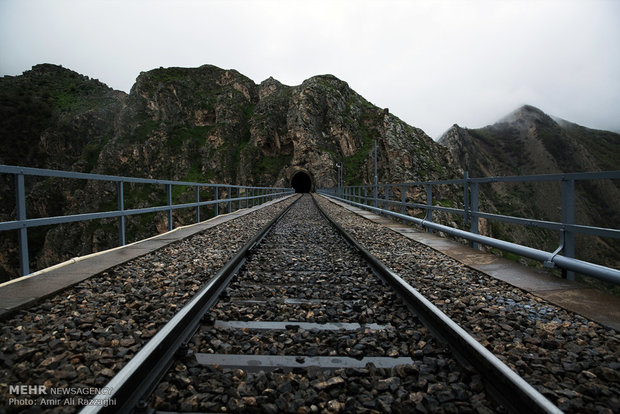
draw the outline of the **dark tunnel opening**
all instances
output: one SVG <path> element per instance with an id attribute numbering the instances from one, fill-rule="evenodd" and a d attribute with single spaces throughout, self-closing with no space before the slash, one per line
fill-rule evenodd
<path id="1" fill-rule="evenodd" d="M 306 172 L 299 171 L 292 177 L 291 181 L 291 185 L 295 190 L 296 193 L 307 193 L 311 192 L 312 188 L 312 182 L 310 177 Z"/>

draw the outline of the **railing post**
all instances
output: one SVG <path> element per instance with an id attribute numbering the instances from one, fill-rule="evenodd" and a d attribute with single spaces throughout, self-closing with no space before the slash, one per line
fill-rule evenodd
<path id="1" fill-rule="evenodd" d="M 432 208 L 431 208 L 433 204 L 432 197 L 432 185 L 430 184 L 425 184 L 426 196 L 426 203 L 427 207 L 426 211 L 425 220 L 429 222 L 433 222 L 433 212 Z M 432 233 L 432 229 L 427 228 L 426 230 L 428 233 Z"/>
<path id="2" fill-rule="evenodd" d="M 378 208 L 378 185 L 375 185 L 374 187 L 373 198 L 374 202 L 373 203 L 374 207 Z"/>
<path id="3" fill-rule="evenodd" d="M 389 190 L 390 192 L 389 184 L 387 184 L 385 185 L 384 196 L 385 203 L 384 208 L 385 210 L 389 210 L 389 201 L 390 197 Z M 386 218 L 390 216 L 386 214 Z"/>
<path id="4" fill-rule="evenodd" d="M 125 230 L 126 216 L 122 215 L 118 217 L 119 237 L 119 245 L 123 247 L 126 243 L 126 235 Z M 123 181 L 117 182 L 118 204 L 118 210 L 122 212 L 124 209 L 124 185 Z"/>
<path id="5" fill-rule="evenodd" d="M 475 182 L 471 182 L 471 206 L 470 213 L 471 215 L 470 232 L 475 234 L 479 234 L 479 220 L 476 214 L 479 209 L 479 183 Z M 479 248 L 479 244 L 475 242 L 471 243 L 472 248 L 477 249 Z"/>
<path id="6" fill-rule="evenodd" d="M 228 201 L 228 213 L 231 213 L 232 211 L 232 187 L 229 186 L 227 189 Z"/>
<path id="7" fill-rule="evenodd" d="M 466 227 L 469 223 L 470 217 L 469 209 L 470 207 L 469 200 L 469 176 L 468 171 L 465 171 L 464 176 L 464 208 L 463 206 L 464 212 L 464 224 Z"/>
<path id="8" fill-rule="evenodd" d="M 171 209 L 172 203 L 172 184 L 167 184 L 167 190 L 168 210 L 168 231 L 170 231 L 173 229 L 172 212 L 172 207 Z"/>
<path id="9" fill-rule="evenodd" d="M 200 188 L 201 187 L 197 186 L 195 188 L 195 197 L 196 203 L 200 203 Z M 201 219 L 200 218 L 200 207 L 198 204 L 196 207 L 196 223 L 200 223 Z"/>
<path id="10" fill-rule="evenodd" d="M 22 223 L 21 227 L 18 231 L 18 239 L 20 259 L 20 269 L 22 277 L 23 276 L 30 274 L 27 230 L 26 224 Z M 16 199 L 17 221 L 26 221 L 26 212 L 25 179 L 24 174 L 20 173 L 16 175 Z"/>
<path id="11" fill-rule="evenodd" d="M 401 186 L 401 214 L 406 215 L 406 187 L 403 183 Z M 401 223 L 406 224 L 406 220 L 404 218 Z"/>
<path id="12" fill-rule="evenodd" d="M 374 207 L 377 208 L 378 206 L 378 182 L 377 161 L 377 144 L 375 139 L 374 144 Z"/>
<path id="13" fill-rule="evenodd" d="M 238 198 L 239 198 L 238 202 L 238 206 L 237 210 L 240 210 L 242 207 L 242 199 L 241 192 L 242 188 L 240 187 L 239 186 L 237 193 Z"/>
<path id="14" fill-rule="evenodd" d="M 369 205 L 370 205 L 369 201 L 368 200 L 368 187 L 364 187 L 364 204 Z"/>
<path id="15" fill-rule="evenodd" d="M 214 201 L 216 201 L 215 206 L 215 208 L 214 215 L 217 216 L 219 215 L 219 202 L 216 202 L 220 199 L 218 199 L 219 194 L 219 188 L 216 184 L 215 188 L 214 197 Z"/>
<path id="16" fill-rule="evenodd" d="M 562 224 L 565 226 L 574 224 L 575 206 L 575 184 L 574 180 L 568 179 L 562 179 L 562 186 L 561 196 L 562 200 Z M 564 232 L 563 254 L 565 257 L 574 258 L 575 256 L 575 235 L 573 231 L 565 227 Z M 562 277 L 571 280 L 575 280 L 575 273 L 562 268 Z"/>

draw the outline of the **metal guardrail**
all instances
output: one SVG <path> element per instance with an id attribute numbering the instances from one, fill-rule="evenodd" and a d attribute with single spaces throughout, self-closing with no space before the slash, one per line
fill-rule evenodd
<path id="1" fill-rule="evenodd" d="M 573 281 L 575 272 L 581 273 L 614 283 L 620 284 L 620 271 L 606 267 L 575 259 L 575 234 L 579 233 L 599 237 L 620 238 L 620 230 L 575 224 L 575 181 L 582 180 L 620 179 L 620 171 L 576 173 L 522 176 L 470 178 L 466 172 L 463 179 L 353 186 L 342 186 L 330 189 L 321 189 L 317 192 L 366 209 L 425 227 L 429 231 L 436 230 L 471 241 L 474 248 L 482 244 L 508 251 L 515 254 L 543 262 L 546 267 L 558 267 L 562 269 L 564 277 Z M 556 181 L 561 183 L 561 222 L 539 220 L 488 213 L 479 211 L 479 185 L 502 182 L 509 183 L 539 182 Z M 559 231 L 560 246 L 552 253 L 485 236 L 479 234 L 478 222 L 479 218 Z M 463 186 L 463 208 L 446 207 L 433 204 L 433 186 L 446 184 Z M 469 226 L 469 231 L 457 229 L 433 222 L 433 211 L 440 211 L 459 215 L 464 217 L 465 226 Z M 421 187 L 425 189 L 426 197 L 426 204 L 407 201 L 407 190 L 411 187 Z M 425 218 L 421 219 L 407 215 L 407 208 L 416 208 L 425 210 Z M 389 210 L 391 206 L 400 209 L 400 213 Z M 400 196 L 399 200 L 392 199 L 392 193 Z M 379 190 L 383 191 L 383 198 L 378 197 Z"/>
<path id="2" fill-rule="evenodd" d="M 119 236 L 119 245 L 126 245 L 125 227 L 126 228 L 125 218 L 129 216 L 164 211 L 168 211 L 168 231 L 173 229 L 172 211 L 177 209 L 196 208 L 196 223 L 201 222 L 200 211 L 201 206 L 213 205 L 215 217 L 220 214 L 220 208 L 223 203 L 226 207 L 229 213 L 242 207 L 245 201 L 245 207 L 253 206 L 294 192 L 292 188 L 258 187 L 235 185 L 202 183 L 129 177 L 74 172 L 14 166 L 0 165 L 0 174 L 13 174 L 15 179 L 16 220 L 0 222 L 0 231 L 18 230 L 19 239 L 20 271 L 23 276 L 30 273 L 27 230 L 31 227 L 74 222 L 106 218 L 118 218 Z M 117 183 L 117 210 L 110 211 L 28 219 L 26 215 L 26 197 L 25 176 L 36 176 L 113 182 Z M 131 183 L 161 185 L 166 187 L 167 205 L 133 209 L 125 209 L 124 183 Z M 173 186 L 195 187 L 195 203 L 172 204 L 172 190 Z M 201 188 L 213 188 L 213 199 L 201 202 L 200 193 Z M 237 194 L 233 199 L 234 190 Z M 227 198 L 220 198 L 223 194 Z"/>

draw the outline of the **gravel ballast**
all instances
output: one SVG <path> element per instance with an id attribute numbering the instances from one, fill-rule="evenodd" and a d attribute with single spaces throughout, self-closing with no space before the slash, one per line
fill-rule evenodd
<path id="1" fill-rule="evenodd" d="M 319 213 L 309 195 L 305 195 L 288 213 L 256 249 L 210 312 L 211 324 L 203 325 L 190 342 L 188 354 L 178 359 L 159 385 L 150 402 L 150 407 L 161 411 L 302 413 L 325 412 L 369 413 L 410 412 L 452 412 L 491 413 L 500 408 L 488 398 L 479 375 L 460 366 L 445 345 L 438 342 L 407 308 L 393 291 L 374 275 L 366 263 Z M 267 370 L 250 366 L 244 367 L 201 366 L 195 354 L 254 355 L 294 356 L 297 361 L 319 356 L 335 359 L 374 357 L 410 357 L 411 364 L 401 364 L 388 368 L 377 368 L 373 362 L 359 368 L 283 367 Z M 359 329 L 327 330 L 326 325 L 338 323 L 361 324 Z M 285 321 L 285 329 L 262 329 L 257 322 Z M 230 324 L 244 321 L 253 323 L 244 328 L 231 329 Z M 296 323 L 317 323 L 321 325 L 305 329 Z"/>
<path id="2" fill-rule="evenodd" d="M 620 412 L 620 335 L 615 331 L 545 301 L 529 293 L 470 268 L 424 245 L 409 239 L 384 226 L 371 222 L 321 197 L 317 197 L 319 203 L 338 223 L 364 246 L 471 334 L 482 344 L 566 413 L 607 413 Z"/>
<path id="3" fill-rule="evenodd" d="M 86 394 L 78 395 L 84 399 L 92 398 L 92 388 L 102 388 L 131 358 L 196 292 L 207 281 L 257 232 L 295 199 L 289 198 L 211 228 L 203 232 L 98 274 L 2 321 L 0 344 L 0 372 L 2 376 L 0 387 L 0 400 L 8 412 L 19 411 L 26 409 L 64 412 L 73 412 L 80 408 L 79 402 L 61 399 L 60 404 L 41 404 L 41 399 L 49 396 L 30 392 L 21 394 L 10 393 L 10 386 L 42 385 L 47 388 L 85 390 Z"/>

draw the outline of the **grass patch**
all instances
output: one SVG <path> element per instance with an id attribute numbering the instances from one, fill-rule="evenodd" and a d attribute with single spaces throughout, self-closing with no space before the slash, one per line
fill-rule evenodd
<path id="1" fill-rule="evenodd" d="M 168 142 L 171 148 L 172 148 L 176 151 L 180 151 L 183 145 L 186 141 L 190 141 L 190 143 L 198 147 L 201 147 L 205 145 L 208 132 L 212 130 L 215 126 L 195 126 L 191 127 L 179 126 L 175 126 L 168 134 Z"/>
<path id="2" fill-rule="evenodd" d="M 282 168 L 283 168 L 290 163 L 292 159 L 292 155 L 286 155 L 277 157 L 265 156 L 259 161 L 257 165 L 257 169 L 260 174 L 265 174 L 275 176 L 280 172 Z"/>

